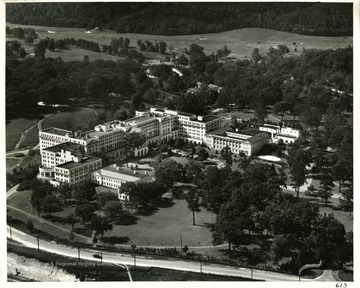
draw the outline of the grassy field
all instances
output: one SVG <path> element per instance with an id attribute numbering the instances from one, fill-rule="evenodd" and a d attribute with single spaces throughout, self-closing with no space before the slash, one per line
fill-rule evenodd
<path id="1" fill-rule="evenodd" d="M 29 147 L 33 147 L 37 145 L 39 142 L 39 132 L 37 124 L 36 126 L 35 126 L 28 130 L 24 137 L 19 146 L 19 148 Z"/>
<path id="2" fill-rule="evenodd" d="M 112 39 L 122 37 L 130 39 L 130 46 L 137 47 L 136 41 L 140 39 L 154 42 L 165 41 L 169 47 L 171 44 L 174 48 L 174 52 L 179 52 L 183 49 L 188 48 L 193 42 L 203 47 L 206 54 L 211 54 L 226 45 L 232 52 L 231 56 L 237 58 L 242 58 L 249 57 L 254 48 L 258 48 L 261 53 L 266 53 L 270 47 L 276 47 L 277 45 L 284 44 L 288 46 L 290 50 L 290 55 L 299 55 L 303 48 L 309 49 L 313 48 L 320 49 L 330 49 L 343 48 L 353 44 L 352 37 L 343 38 L 339 37 L 307 36 L 267 29 L 255 28 L 249 28 L 233 30 L 219 33 L 171 36 L 153 35 L 130 33 L 119 34 L 111 30 L 98 31 L 93 29 L 91 34 L 85 33 L 85 29 L 77 28 L 49 27 L 11 24 L 7 23 L 12 29 L 14 26 L 34 28 L 41 40 L 47 37 L 57 39 L 72 38 L 77 39 L 81 38 L 90 41 L 94 41 L 102 45 L 110 45 Z M 53 52 L 56 54 L 60 54 L 63 59 L 81 58 L 82 61 L 84 55 L 88 55 L 92 59 L 97 56 L 92 55 L 85 50 L 76 57 L 66 56 L 67 52 L 72 53 L 71 51 L 63 52 Z M 53 34 L 48 34 L 47 29 L 57 31 Z M 108 55 L 100 54 L 103 59 L 108 59 Z M 206 38 L 206 40 L 198 40 L 199 37 Z M 157 57 L 163 57 L 158 54 Z M 47 56 L 51 55 L 47 52 Z"/>
<path id="3" fill-rule="evenodd" d="M 6 150 L 13 150 L 20 139 L 22 132 L 26 130 L 32 126 L 37 123 L 38 119 L 31 119 L 20 118 L 16 119 L 13 119 L 6 123 Z"/>
<path id="4" fill-rule="evenodd" d="M 161 208 L 153 214 L 149 216 L 136 216 L 139 218 L 136 225 L 124 226 L 114 226 L 113 231 L 106 233 L 106 236 L 125 236 L 129 237 L 130 241 L 139 245 L 180 246 L 180 236 L 182 236 L 182 241 L 183 245 L 194 246 L 206 246 L 211 245 L 211 233 L 207 225 L 215 222 L 215 215 L 205 210 L 203 210 L 195 215 L 197 225 L 192 225 L 192 212 L 187 208 L 187 204 L 185 200 L 173 200 L 174 204 L 172 207 L 165 208 Z"/>
<path id="5" fill-rule="evenodd" d="M 50 116 L 43 121 L 42 125 L 43 129 L 51 127 L 55 127 L 70 130 L 78 129 L 80 127 L 85 130 L 88 130 L 90 121 L 96 121 L 97 115 L 101 110 L 97 109 L 84 108 L 77 110 L 71 112 L 61 112 Z"/>
<path id="6" fill-rule="evenodd" d="M 170 246 L 180 246 L 180 235 L 183 240 L 183 245 L 194 246 L 207 246 L 211 245 L 211 233 L 206 224 L 215 222 L 215 215 L 206 211 L 202 211 L 196 214 L 196 226 L 192 225 L 192 214 L 188 208 L 185 200 L 174 200 L 174 206 L 168 207 L 160 208 L 152 214 L 148 216 L 138 216 L 137 224 L 131 225 L 115 225 L 112 231 L 105 233 L 105 237 L 117 236 L 128 237 L 130 242 L 136 243 L 139 246 L 145 245 Z M 12 195 L 7 201 L 7 204 L 18 208 L 33 215 L 37 215 L 36 210 L 31 206 L 30 201 L 31 191 L 22 191 Z M 59 219 L 63 218 L 74 212 L 75 207 L 66 207 L 64 211 L 53 213 L 53 215 Z M 52 233 L 53 230 L 57 233 L 56 229 L 50 227 L 51 230 L 39 223 L 39 227 L 36 228 Z M 19 212 L 11 211 L 11 215 L 15 217 L 22 217 Z M 71 226 L 56 222 L 56 225 L 67 229 Z M 79 223 L 74 226 L 80 230 L 84 227 Z M 84 236 L 91 236 L 91 231 Z"/>
<path id="7" fill-rule="evenodd" d="M 6 170 L 13 169 L 15 166 L 21 162 L 21 159 L 7 158 L 6 161 Z"/>

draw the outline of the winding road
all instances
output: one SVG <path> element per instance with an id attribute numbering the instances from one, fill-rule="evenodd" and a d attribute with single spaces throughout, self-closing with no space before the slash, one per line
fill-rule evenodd
<path id="1" fill-rule="evenodd" d="M 144 267 L 155 267 L 185 271 L 200 272 L 200 266 L 203 273 L 208 273 L 220 275 L 224 275 L 251 278 L 260 280 L 271 281 L 298 281 L 298 276 L 283 274 L 256 269 L 252 269 L 211 264 L 203 262 L 189 261 L 173 259 L 167 260 L 161 259 L 153 259 L 137 255 L 136 258 L 136 265 Z M 53 241 L 51 242 L 40 239 L 39 242 L 39 248 L 44 251 L 74 258 L 78 258 L 79 252 L 81 261 L 91 260 L 94 261 L 93 255 L 99 253 L 99 251 L 88 248 L 82 248 L 78 250 L 77 248 L 58 244 Z M 10 227 L 7 225 L 7 236 L 12 239 L 28 247 L 37 248 L 38 246 L 37 238 L 11 227 L 11 236 L 10 234 Z M 102 262 L 126 265 L 134 265 L 134 259 L 132 255 L 122 253 L 106 252 L 102 252 Z M 303 278 L 302 281 L 311 281 L 311 280 Z"/>

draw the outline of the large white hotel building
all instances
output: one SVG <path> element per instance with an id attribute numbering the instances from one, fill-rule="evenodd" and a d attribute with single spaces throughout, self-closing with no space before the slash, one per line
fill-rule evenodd
<path id="1" fill-rule="evenodd" d="M 146 143 L 142 146 L 134 150 L 134 157 L 146 155 L 148 151 L 148 144 L 159 143 L 163 140 L 180 139 L 198 144 L 206 144 L 210 149 L 220 150 L 227 146 L 235 155 L 243 153 L 247 156 L 252 155 L 270 141 L 274 142 L 280 139 L 287 143 L 291 143 L 299 137 L 299 130 L 264 124 L 257 129 L 244 129 L 240 131 L 233 131 L 223 118 L 211 115 L 203 116 L 162 108 L 153 107 L 143 111 L 136 111 L 135 117 L 124 121 L 115 120 L 95 126 L 92 130 L 84 132 L 80 131 L 72 131 L 56 128 L 48 128 L 39 132 L 39 140 L 42 163 L 40 170 L 40 176 L 53 178 L 57 181 L 72 184 L 88 180 L 90 173 L 101 168 L 101 158 L 88 156 L 97 152 L 104 152 L 113 159 L 126 155 L 123 145 L 123 138 L 126 133 L 139 132 L 145 135 Z"/>

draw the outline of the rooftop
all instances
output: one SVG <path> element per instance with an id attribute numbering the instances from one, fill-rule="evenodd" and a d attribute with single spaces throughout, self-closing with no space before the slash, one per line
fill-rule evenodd
<path id="1" fill-rule="evenodd" d="M 190 116 L 195 116 L 195 114 L 184 112 L 180 112 L 179 110 L 178 115 L 192 117 Z"/>
<path id="2" fill-rule="evenodd" d="M 57 135 L 64 136 L 68 133 L 69 134 L 71 135 L 72 133 L 72 131 L 58 128 L 50 127 L 52 128 L 47 128 L 42 130 L 41 132 L 44 132 Z"/>
<path id="3" fill-rule="evenodd" d="M 153 119 L 155 118 L 147 115 L 143 115 L 145 116 L 140 116 L 125 120 L 126 125 L 127 124 L 134 123 L 135 125 L 148 120 Z"/>
<path id="4" fill-rule="evenodd" d="M 67 142 L 63 142 L 65 143 L 58 144 L 44 149 L 44 150 L 52 152 L 61 152 L 61 150 L 76 151 L 78 151 L 82 149 L 83 147 L 82 145 L 75 143 Z"/>
<path id="5" fill-rule="evenodd" d="M 293 135 L 285 134 L 284 134 L 278 134 L 277 136 L 288 138 L 295 139 L 299 138 L 294 136 Z"/>
<path id="6" fill-rule="evenodd" d="M 198 119 L 192 121 L 199 122 L 205 123 L 210 122 L 217 119 L 221 119 L 221 118 L 217 116 L 213 116 L 209 115 L 208 116 L 204 116 L 203 115 L 202 120 L 198 120 Z"/>
<path id="7" fill-rule="evenodd" d="M 259 140 L 264 139 L 264 138 L 269 139 L 270 137 L 267 133 L 263 132 L 260 133 L 250 138 L 249 138 L 245 140 L 251 143 L 256 142 Z"/>
<path id="8" fill-rule="evenodd" d="M 101 160 L 101 158 L 94 157 L 88 156 L 85 157 L 84 156 L 80 162 L 79 162 L 72 161 L 62 164 L 55 166 L 58 168 L 71 169 L 82 166 L 86 164 L 91 164 L 89 163 L 95 162 L 99 160 Z"/>
<path id="9" fill-rule="evenodd" d="M 147 174 L 145 174 L 145 171 L 140 170 L 136 170 L 136 174 L 134 174 L 134 170 L 129 169 L 131 168 L 124 167 L 120 167 L 112 165 L 110 165 L 97 170 L 93 173 L 97 173 L 103 176 L 109 177 L 115 179 L 116 179 L 133 182 L 139 181 L 146 182 L 151 182 L 152 180 L 152 174 L 154 174 L 150 171 L 147 171 Z"/>

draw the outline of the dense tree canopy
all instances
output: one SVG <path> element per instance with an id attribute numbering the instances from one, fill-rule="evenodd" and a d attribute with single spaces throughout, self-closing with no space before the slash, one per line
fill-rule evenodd
<path id="1" fill-rule="evenodd" d="M 14 23 L 48 26 L 69 27 L 81 27 L 86 29 L 103 28 L 109 28 L 121 33 L 140 33 L 170 35 L 208 33 L 250 27 L 268 28 L 301 34 L 335 36 L 352 35 L 352 5 L 344 3 L 238 3 L 179 3 L 147 3 L 142 3 L 7 3 L 6 16 L 7 21 Z"/>

